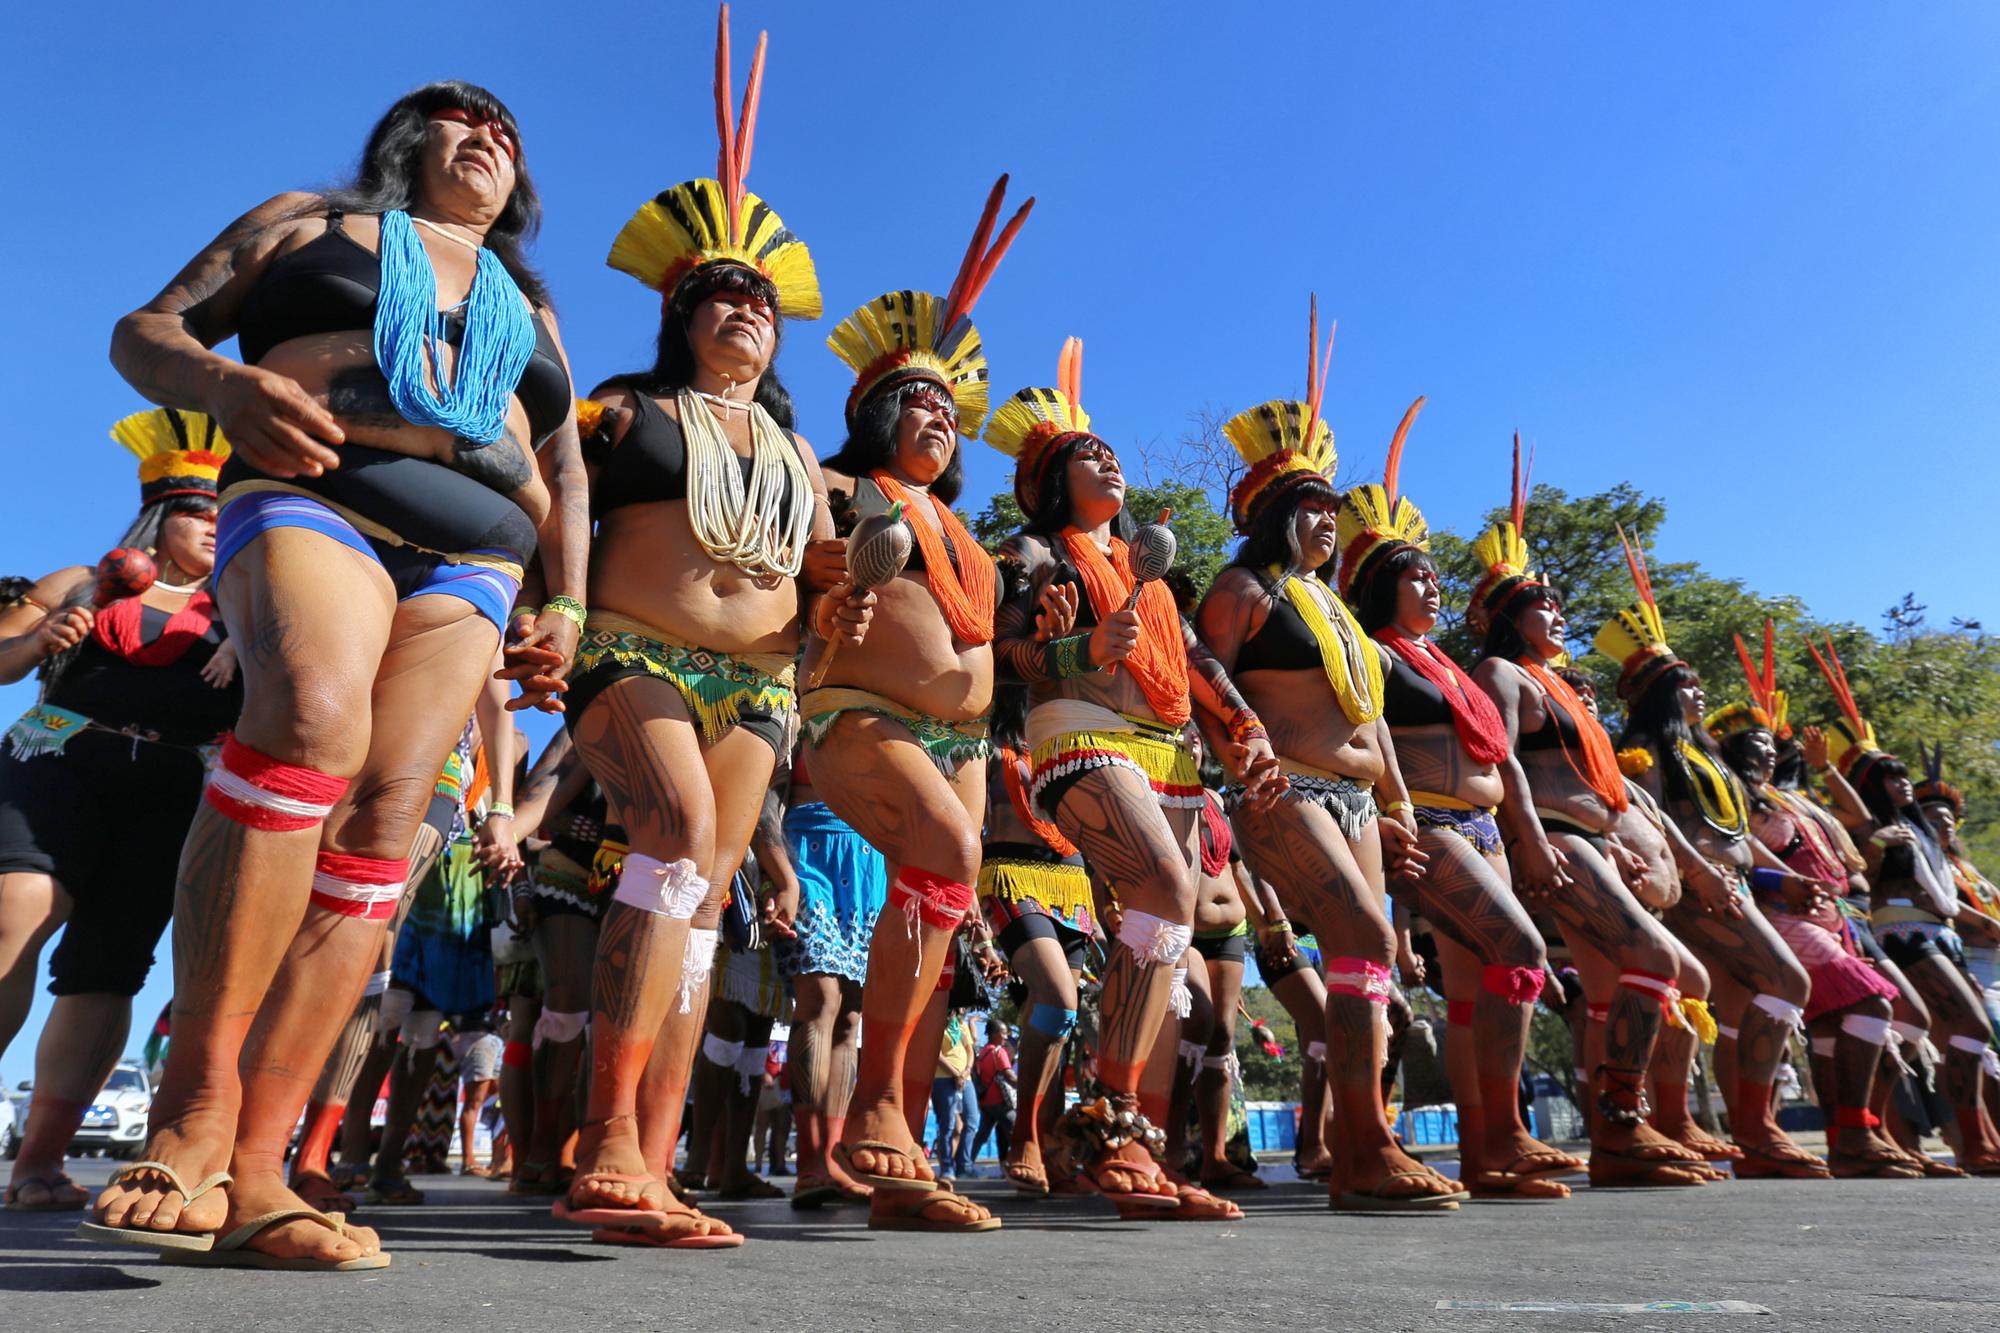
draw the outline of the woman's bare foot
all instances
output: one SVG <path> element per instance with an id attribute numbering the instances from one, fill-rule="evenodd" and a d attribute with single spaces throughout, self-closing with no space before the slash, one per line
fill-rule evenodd
<path id="1" fill-rule="evenodd" d="M 842 1141 L 854 1172 L 897 1179 L 928 1181 L 935 1179 L 921 1149 L 910 1135 L 906 1121 L 900 1108 L 885 1105 L 861 1112 L 851 1110 L 844 1127 Z M 864 1142 L 888 1144 L 894 1152 L 857 1146 Z"/>
<path id="2" fill-rule="evenodd" d="M 344 1234 L 302 1218 L 267 1227 L 246 1242 L 245 1248 L 282 1258 L 303 1258 L 318 1262 L 337 1263 L 381 1253 L 380 1237 L 370 1228 L 347 1223 Z M 278 1211 L 311 1206 L 300 1196 L 287 1187 L 276 1171 L 240 1178 L 228 1188 L 227 1215 L 217 1229 L 222 1235 L 260 1216 Z"/>
<path id="3" fill-rule="evenodd" d="M 1109 1194 L 1139 1193 L 1144 1194 L 1176 1195 L 1175 1189 L 1149 1151 L 1141 1143 L 1133 1142 L 1102 1154 L 1088 1169 L 1089 1178 L 1098 1189 Z"/>
<path id="4" fill-rule="evenodd" d="M 94 1209 L 95 1220 L 106 1227 L 202 1234 L 217 1232 L 232 1210 L 230 1199 L 223 1189 L 212 1190 L 190 1204 L 179 1187 L 160 1171 L 148 1168 L 126 1173 L 99 1193 Z M 233 1145 L 234 1115 L 189 1115 L 177 1123 L 161 1126 L 150 1135 L 140 1158 L 172 1165 L 189 1190 L 215 1173 L 228 1170 Z"/>
<path id="5" fill-rule="evenodd" d="M 11 1208 L 38 1211 L 82 1209 L 89 1201 L 88 1192 L 74 1182 L 62 1168 L 62 1162 L 37 1164 L 21 1158 L 16 1163 L 6 1194 L 6 1205 Z"/>
<path id="6" fill-rule="evenodd" d="M 328 1174 L 317 1171 L 295 1171 L 290 1180 L 291 1190 L 309 1206 L 324 1212 L 348 1212 L 356 1207 L 356 1200 L 337 1186 Z"/>
<path id="7" fill-rule="evenodd" d="M 577 1146 L 576 1169 L 567 1192 L 570 1209 L 600 1208 L 657 1210 L 668 1193 L 663 1183 L 652 1175 L 640 1146 L 635 1115 L 621 1114 L 582 1128 Z"/>
<path id="8" fill-rule="evenodd" d="M 1335 1194 L 1346 1192 L 1401 1198 L 1456 1194 L 1461 1188 L 1460 1184 L 1440 1174 L 1392 1143 L 1370 1150 L 1357 1152 L 1345 1169 L 1333 1168 L 1330 1186 Z"/>
<path id="9" fill-rule="evenodd" d="M 1542 1144 L 1523 1129 L 1514 1129 L 1488 1141 L 1481 1162 L 1481 1175 L 1496 1174 L 1529 1177 L 1583 1173 L 1588 1168 L 1585 1160 Z"/>

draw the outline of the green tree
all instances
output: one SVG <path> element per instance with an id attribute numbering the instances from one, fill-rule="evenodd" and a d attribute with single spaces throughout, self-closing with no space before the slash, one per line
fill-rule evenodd
<path id="1" fill-rule="evenodd" d="M 1229 520 L 1215 508 L 1207 493 L 1194 485 L 1171 480 L 1163 483 L 1131 486 L 1127 494 L 1127 509 L 1136 522 L 1151 522 L 1163 508 L 1173 510 L 1170 525 L 1177 539 L 1177 566 L 1187 571 L 1203 591 L 1227 561 L 1235 538 Z M 990 551 L 995 551 L 1022 527 L 1025 520 L 1010 490 L 995 493 L 978 513 L 964 519 L 970 532 Z"/>

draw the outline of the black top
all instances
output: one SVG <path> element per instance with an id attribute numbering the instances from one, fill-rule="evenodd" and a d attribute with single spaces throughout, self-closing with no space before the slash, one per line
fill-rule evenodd
<path id="1" fill-rule="evenodd" d="M 856 521 L 887 512 L 892 504 L 872 477 L 855 478 L 857 491 L 854 500 L 853 511 Z M 913 540 L 904 573 L 921 573 L 927 569 L 922 546 Z M 940 533 L 949 559 L 955 571 L 959 566 L 959 557 L 949 532 L 940 528 Z M 915 521 L 905 518 L 905 524 Z"/>
<path id="2" fill-rule="evenodd" d="M 1389 656 L 1389 670 L 1385 684 L 1384 716 L 1392 727 L 1415 727 L 1453 722 L 1452 712 L 1442 692 L 1393 651 Z"/>
<path id="3" fill-rule="evenodd" d="M 239 350 L 246 364 L 257 364 L 276 346 L 291 339 L 316 334 L 373 329 L 380 284 L 380 260 L 344 230 L 342 212 L 330 211 L 327 230 L 304 246 L 274 259 L 244 300 L 238 327 Z M 515 391 L 528 415 L 534 440 L 541 440 L 560 426 L 571 408 L 571 386 L 554 341 L 538 309 L 532 317 L 536 333 L 536 346 Z M 462 342 L 465 327 L 462 310 L 447 314 L 447 339 L 455 346 Z"/>
<path id="4" fill-rule="evenodd" d="M 685 436 L 679 422 L 665 412 L 650 394 L 636 386 L 626 386 L 636 408 L 632 421 L 616 444 L 605 443 L 601 434 L 585 444 L 585 460 L 598 470 L 590 490 L 593 518 L 625 505 L 687 499 L 687 453 Z M 754 458 L 736 455 L 746 485 L 753 472 Z M 785 511 L 788 521 L 794 497 L 788 495 Z M 796 437 L 785 431 L 786 437 L 796 450 Z"/>
<path id="5" fill-rule="evenodd" d="M 1289 597 L 1280 591 L 1274 591 L 1272 606 L 1262 626 L 1241 645 L 1235 671 L 1243 673 L 1259 670 L 1308 670 L 1323 667 L 1323 660 L 1317 641 Z"/>
<path id="6" fill-rule="evenodd" d="M 130 727 L 158 733 L 162 740 L 189 745 L 209 742 L 234 726 L 242 705 L 241 675 L 227 688 L 216 689 L 199 676 L 226 634 L 218 613 L 205 635 L 173 663 L 156 667 L 138 666 L 101 645 L 94 637 L 87 637 L 45 701 L 49 704 L 79 713 L 116 730 Z M 150 644 L 160 637 L 170 618 L 169 613 L 150 606 L 142 606 L 142 641 Z"/>
<path id="7" fill-rule="evenodd" d="M 1542 727 L 1532 732 L 1519 733 L 1517 747 L 1523 751 L 1550 749 L 1581 750 L 1581 736 L 1576 722 L 1553 696 L 1544 694 L 1546 721 Z"/>

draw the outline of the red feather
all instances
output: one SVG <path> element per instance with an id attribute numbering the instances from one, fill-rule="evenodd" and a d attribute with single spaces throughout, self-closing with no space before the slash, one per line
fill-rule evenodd
<path id="1" fill-rule="evenodd" d="M 736 206 L 740 209 L 750 164 L 769 34 L 760 32 L 740 114 L 733 178 Z M 733 236 L 738 244 L 743 240 L 740 236 Z M 732 233 L 736 224 L 732 217 Z"/>
<path id="2" fill-rule="evenodd" d="M 1081 339 L 1073 336 L 1066 339 L 1059 357 L 1058 391 L 1068 399 L 1073 409 L 1080 408 L 1081 365 L 1083 346 Z"/>
<path id="3" fill-rule="evenodd" d="M 1388 517 L 1392 519 L 1398 503 L 1398 482 L 1401 458 L 1408 433 L 1415 419 L 1425 402 L 1425 398 L 1420 395 L 1406 411 L 1396 430 L 1389 447 L 1384 474 L 1384 488 L 1387 500 Z"/>
<path id="4" fill-rule="evenodd" d="M 1036 199 L 1030 197 L 1010 219 L 996 240 L 991 240 L 993 226 L 1004 198 L 1010 176 L 1003 174 L 992 188 L 973 237 L 946 299 L 946 312 L 939 331 L 940 337 L 970 313 L 1033 208 Z"/>
<path id="5" fill-rule="evenodd" d="M 732 182 L 735 159 L 735 137 L 730 104 L 731 71 L 730 64 L 729 7 L 725 1 L 719 11 L 715 66 L 714 94 L 719 142 L 717 178 L 723 189 L 725 209 L 728 215 L 726 225 L 733 243 L 737 212 Z"/>
<path id="6" fill-rule="evenodd" d="M 1640 602 L 1657 610 L 1656 603 L 1647 565 L 1642 552 L 1636 551 L 1621 524 L 1617 529 Z"/>

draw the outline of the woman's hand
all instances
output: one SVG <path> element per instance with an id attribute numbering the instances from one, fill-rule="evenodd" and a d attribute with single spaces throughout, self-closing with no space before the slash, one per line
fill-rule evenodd
<path id="1" fill-rule="evenodd" d="M 71 607 L 51 613 L 46 617 L 36 631 L 37 650 L 41 658 L 47 659 L 76 646 L 90 633 L 94 623 L 94 613 L 88 607 Z"/>
<path id="2" fill-rule="evenodd" d="M 519 849 L 512 816 L 503 814 L 489 814 L 480 824 L 474 835 L 473 857 L 488 874 L 504 880 L 521 871 L 525 864 Z"/>
<path id="3" fill-rule="evenodd" d="M 1410 811 L 1403 810 L 1394 815 L 1378 817 L 1379 838 L 1384 856 L 1386 873 L 1389 878 L 1404 881 L 1417 881 L 1423 877 L 1429 858 L 1419 847 L 1420 835 Z"/>
<path id="4" fill-rule="evenodd" d="M 508 712 L 532 708 L 559 715 L 565 708 L 559 696 L 569 688 L 564 678 L 573 663 L 582 630 L 570 617 L 547 609 L 535 616 L 519 616 L 510 627 L 510 637 L 526 626 L 526 633 L 510 638 L 502 654 L 508 665 L 495 673 L 495 678 L 515 683 L 522 693 L 506 703 Z"/>
<path id="5" fill-rule="evenodd" d="M 1141 632 L 1141 622 L 1137 609 L 1121 609 L 1102 619 L 1091 633 L 1088 645 L 1092 665 L 1102 668 L 1108 668 L 1125 659 L 1136 647 Z"/>
<path id="6" fill-rule="evenodd" d="M 805 549 L 800 578 L 811 593 L 825 593 L 847 582 L 846 541 L 836 538 L 810 541 Z"/>
<path id="7" fill-rule="evenodd" d="M 778 885 L 766 880 L 760 895 L 760 912 L 762 923 L 777 935 L 789 939 L 797 939 L 796 923 L 801 901 L 800 887 L 795 877 L 788 884 Z"/>
<path id="8" fill-rule="evenodd" d="M 1270 924 L 1258 932 L 1258 939 L 1261 950 L 1279 967 L 1289 966 L 1297 957 L 1298 949 L 1293 927 L 1287 920 Z"/>
<path id="9" fill-rule="evenodd" d="M 1074 627 L 1078 604 L 1075 584 L 1065 583 L 1045 585 L 1041 592 L 1035 622 L 1035 642 L 1043 643 L 1067 636 Z"/>
<path id="10" fill-rule="evenodd" d="M 1518 842 L 1511 858 L 1517 885 L 1523 896 L 1545 900 L 1572 883 L 1566 854 L 1543 837 L 1525 837 Z"/>
<path id="11" fill-rule="evenodd" d="M 237 674 L 238 659 L 234 639 L 225 639 L 199 673 L 202 679 L 214 689 L 227 689 Z"/>
<path id="12" fill-rule="evenodd" d="M 1736 869 L 1732 866 L 1720 866 L 1704 858 L 1686 877 L 1687 886 L 1695 895 L 1698 903 L 1704 913 L 1732 919 L 1741 919 L 1744 914 L 1736 887 L 1738 882 Z"/>
<path id="13" fill-rule="evenodd" d="M 830 645 L 837 643 L 852 648 L 857 648 L 864 642 L 877 599 L 873 591 L 842 582 L 820 597 L 814 604 L 813 631 Z"/>
<path id="14" fill-rule="evenodd" d="M 1255 810 L 1269 809 L 1289 788 L 1289 779 L 1279 771 L 1278 761 L 1267 737 L 1260 730 L 1241 741 L 1233 741 L 1223 747 L 1222 754 L 1232 774 L 1243 787 L 1245 803 Z"/>
<path id="15" fill-rule="evenodd" d="M 344 432 L 331 412 L 292 378 L 252 366 L 239 365 L 230 367 L 211 397 L 208 407 L 236 452 L 261 473 L 277 478 L 316 477 L 339 466 L 339 456 L 331 446 L 344 442 Z"/>
<path id="16" fill-rule="evenodd" d="M 1830 756 L 1829 747 L 1823 730 L 1817 726 L 1807 725 L 1799 732 L 1799 744 L 1806 763 L 1814 771 L 1824 770 L 1828 765 Z"/>

